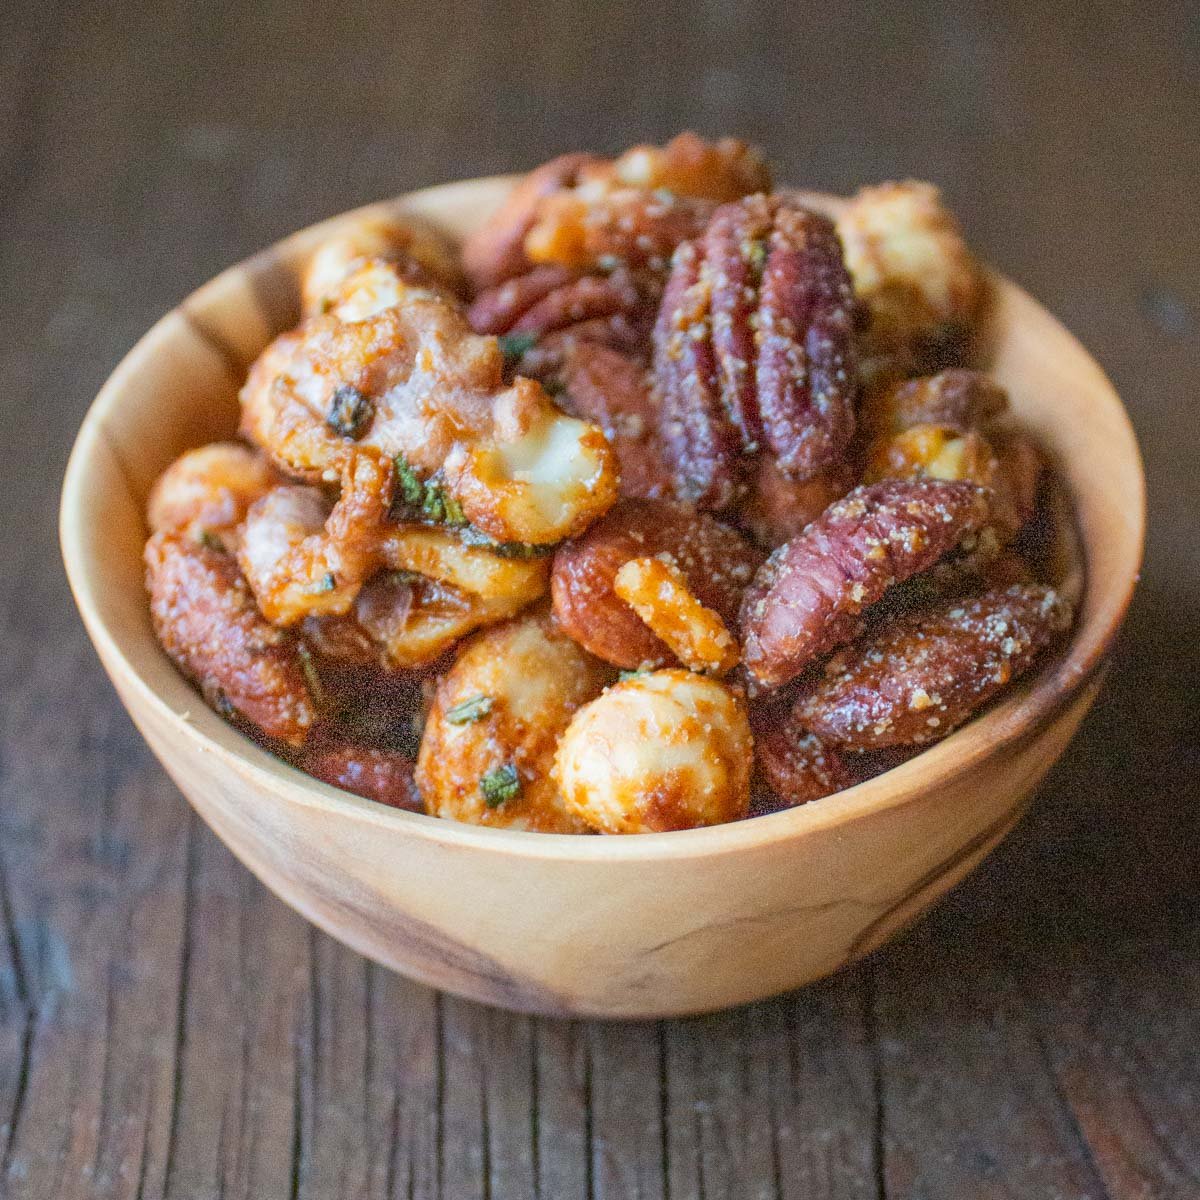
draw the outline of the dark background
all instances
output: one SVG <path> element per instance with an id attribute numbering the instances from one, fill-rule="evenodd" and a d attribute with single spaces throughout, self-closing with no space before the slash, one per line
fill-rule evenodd
<path id="1" fill-rule="evenodd" d="M 768 4 L 499 4 L 111 3 L 4 0 L 0 13 L 0 453 L 3 457 L 0 772 L 0 1194 L 16 1197 L 490 1197 L 817 1200 L 823 1197 L 1194 1197 L 1200 1193 L 1200 894 L 1197 406 L 1200 401 L 1200 14 L 1195 4 Z M 917 929 L 860 967 L 790 997 L 703 1020 L 627 1026 L 530 1021 L 432 994 L 341 949 L 265 893 L 200 824 L 145 750 L 102 675 L 69 600 L 54 544 L 57 492 L 72 436 L 97 386 L 151 321 L 220 268 L 292 229 L 358 203 L 433 182 L 524 167 L 570 147 L 610 151 L 685 128 L 750 137 L 768 149 L 783 180 L 833 190 L 909 173 L 941 182 L 983 255 L 1042 299 L 1091 347 L 1124 396 L 1142 440 L 1152 485 L 1149 566 L 1106 692 L 1027 819 L 990 861 Z"/>

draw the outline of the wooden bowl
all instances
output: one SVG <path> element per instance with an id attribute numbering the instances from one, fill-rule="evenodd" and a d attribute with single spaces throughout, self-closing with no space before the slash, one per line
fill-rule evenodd
<path id="1" fill-rule="evenodd" d="M 1011 830 L 1096 696 L 1105 659 L 1137 581 L 1145 522 L 1139 449 L 1119 399 L 1097 365 L 1061 325 L 1015 285 L 997 277 L 989 325 L 994 373 L 1009 390 L 1016 415 L 1055 455 L 1076 509 L 1088 583 L 1070 645 L 984 715 L 902 767 L 816 804 L 723 827 L 622 838 L 534 834 L 469 826 L 390 809 L 319 783 L 262 751 L 209 710 L 162 653 L 150 628 L 141 561 L 146 496 L 157 474 L 184 449 L 234 432 L 237 391 L 247 366 L 272 336 L 298 319 L 297 271 L 320 240 L 359 221 L 400 213 L 424 217 L 457 236 L 477 225 L 507 193 L 512 179 L 490 179 L 437 187 L 344 215 L 301 232 L 218 276 L 157 323 L 129 353 L 102 389 L 81 428 L 65 478 L 60 523 L 62 550 L 76 601 L 98 653 L 128 711 L 171 777 L 230 849 L 277 894 L 322 928 L 359 951 L 427 984 L 492 1004 L 548 1014 L 643 1017 L 697 1013 L 766 997 L 832 972 L 883 944 L 968 873 Z"/>

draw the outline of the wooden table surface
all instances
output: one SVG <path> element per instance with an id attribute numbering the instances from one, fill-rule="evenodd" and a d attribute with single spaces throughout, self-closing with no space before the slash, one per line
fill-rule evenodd
<path id="1" fill-rule="evenodd" d="M 1194 1197 L 1200 1194 L 1200 535 L 1197 409 L 1200 404 L 1200 13 L 1195 4 L 770 4 L 345 4 L 7 0 L 0 43 L 0 453 L 4 461 L 0 780 L 0 1195 L 15 1197 L 579 1198 Z M 144 748 L 101 672 L 70 602 L 54 542 L 57 492 L 73 432 L 106 373 L 154 318 L 218 269 L 297 226 L 367 200 L 432 182 L 527 166 L 569 147 L 611 150 L 688 127 L 743 134 L 768 148 L 784 179 L 831 190 L 910 173 L 940 181 L 986 257 L 1041 298 L 1092 348 L 1128 402 L 1149 463 L 1152 519 L 1148 570 L 1106 693 L 1021 828 L 917 930 L 855 969 L 789 997 L 707 1019 L 634 1025 L 571 1024 L 512 1016 L 432 993 L 376 967 L 323 936 L 265 892 L 199 822 Z"/>

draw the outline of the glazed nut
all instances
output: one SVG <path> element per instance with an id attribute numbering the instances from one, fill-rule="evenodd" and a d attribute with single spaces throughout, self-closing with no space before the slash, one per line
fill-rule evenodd
<path id="1" fill-rule="evenodd" d="M 666 644 L 684 666 L 691 670 L 723 677 L 740 661 L 737 644 L 720 615 L 702 604 L 690 590 L 685 576 L 667 555 L 630 559 L 619 570 L 614 580 L 614 593 L 633 608 L 654 634 Z"/>
<path id="2" fill-rule="evenodd" d="M 763 556 L 739 534 L 711 517 L 676 502 L 657 500 L 623 500 L 579 537 L 557 549 L 550 578 L 555 612 L 567 633 L 594 654 L 616 666 L 628 669 L 669 665 L 676 660 L 670 648 L 615 592 L 617 572 L 630 560 L 667 554 L 681 573 L 690 592 L 707 608 L 715 611 L 729 628 L 734 628 L 742 595 Z"/>
<path id="3" fill-rule="evenodd" d="M 766 732 L 757 734 L 755 743 L 758 768 L 762 778 L 777 802 L 773 807 L 794 807 L 828 796 L 851 786 L 857 781 L 840 753 L 792 719 L 785 719 Z"/>
<path id="4" fill-rule="evenodd" d="M 900 433 L 913 426 L 930 424 L 947 427 L 960 433 L 984 429 L 1008 408 L 1007 394 L 997 383 L 981 372 L 963 369 L 949 369 L 934 375 L 893 382 L 863 396 L 863 423 L 872 436 L 877 437 Z"/>
<path id="5" fill-rule="evenodd" d="M 1010 682 L 1027 670 L 1038 654 L 1071 625 L 1072 609 L 1053 589 L 1038 585 L 1018 585 L 973 597 L 945 600 L 923 611 L 892 621 L 875 634 L 839 652 L 826 665 L 823 675 L 795 705 L 794 719 L 836 747 L 862 751 L 933 742 L 953 731 Z"/>
<path id="6" fill-rule="evenodd" d="M 768 451 L 786 475 L 802 481 L 842 461 L 852 436 L 858 380 L 853 335 L 854 298 L 832 222 L 784 198 L 757 195 L 717 209 L 700 239 L 682 245 L 675 255 L 654 332 L 654 376 L 661 400 L 665 443 L 676 478 L 676 495 L 704 507 L 719 509 L 734 501 L 745 456 L 760 450 Z"/>
<path id="7" fill-rule="evenodd" d="M 563 804 L 549 773 L 560 734 L 580 705 L 598 695 L 613 673 L 560 631 L 548 614 L 525 616 L 475 636 L 440 682 L 426 723 L 417 765 L 417 779 L 427 812 L 436 816 L 470 823 L 555 832 L 586 832 L 586 824 Z"/>
<path id="8" fill-rule="evenodd" d="M 758 684 L 775 688 L 796 677 L 807 665 L 857 634 L 860 614 L 896 584 L 930 567 L 969 535 L 983 527 L 991 512 L 988 492 L 970 483 L 926 479 L 888 481 L 859 487 L 832 505 L 796 538 L 777 549 L 758 572 L 742 603 L 743 663 Z"/>
<path id="9" fill-rule="evenodd" d="M 741 700 L 722 683 L 681 670 L 664 670 L 634 676 L 615 685 L 577 712 L 560 739 L 552 772 L 567 807 L 591 827 L 604 833 L 641 833 L 684 829 L 727 822 L 746 816 L 749 805 L 753 739 Z"/>

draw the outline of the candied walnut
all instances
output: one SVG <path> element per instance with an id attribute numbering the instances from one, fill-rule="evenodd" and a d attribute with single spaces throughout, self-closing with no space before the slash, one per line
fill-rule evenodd
<path id="1" fill-rule="evenodd" d="M 253 503 L 239 532 L 238 561 L 264 616 L 276 625 L 292 625 L 310 615 L 346 613 L 363 583 L 378 565 L 378 533 L 386 517 L 392 476 L 390 463 L 372 454 L 358 453 L 346 459 L 342 496 L 331 507 L 319 489 L 297 485 L 276 487 Z"/>
<path id="2" fill-rule="evenodd" d="M 236 540 L 235 532 L 251 504 L 279 482 L 279 477 L 261 453 L 237 442 L 223 442 L 206 445 L 186 452 L 165 470 L 153 487 L 147 505 L 148 521 L 152 532 L 172 531 L 215 542 L 232 550 Z"/>
<path id="3" fill-rule="evenodd" d="M 854 299 L 832 222 L 781 197 L 753 196 L 717 210 L 700 240 L 681 246 L 674 258 L 654 334 L 654 374 L 663 410 L 663 436 L 676 476 L 676 494 L 705 507 L 723 508 L 734 500 L 744 456 L 765 448 L 787 476 L 803 480 L 842 462 L 853 433 L 858 379 L 853 340 Z"/>
<path id="4" fill-rule="evenodd" d="M 452 249 L 441 235 L 430 226 L 411 218 L 390 220 L 377 219 L 360 222 L 353 228 L 332 237 L 319 246 L 305 267 L 301 279 L 302 314 L 307 317 L 323 313 L 336 302 L 335 297 L 344 283 L 369 261 L 387 264 L 402 281 L 424 287 L 445 290 L 452 295 L 461 291 L 461 274 Z"/>
<path id="5" fill-rule="evenodd" d="M 831 506 L 797 538 L 778 548 L 759 571 L 742 602 L 743 661 L 754 680 L 771 688 L 795 678 L 810 662 L 856 635 L 862 611 L 879 600 L 890 587 L 928 568 L 986 523 L 990 512 L 988 493 L 970 483 L 933 480 L 891 480 L 858 488 Z"/>
<path id="6" fill-rule="evenodd" d="M 857 483 L 857 471 L 851 463 L 842 463 L 803 481 L 794 480 L 785 475 L 771 458 L 761 455 L 753 465 L 747 494 L 737 513 L 739 524 L 747 530 L 758 544 L 772 550 L 799 534 L 831 504 L 848 493 Z"/>
<path id="7" fill-rule="evenodd" d="M 441 471 L 446 488 L 470 522 L 498 541 L 552 543 L 581 528 L 616 500 L 616 461 L 600 429 L 560 413 L 537 383 L 524 378 L 505 389 L 503 357 L 495 338 L 474 336 L 458 308 L 430 294 L 398 284 L 397 304 L 354 319 L 341 319 L 336 308 L 276 340 L 253 367 L 242 393 L 242 430 L 289 472 L 311 481 L 333 482 L 356 447 L 401 459 L 420 483 Z M 347 388 L 367 414 L 347 429 L 343 421 Z"/>
<path id="8" fill-rule="evenodd" d="M 631 559 L 622 565 L 614 578 L 614 593 L 629 604 L 655 635 L 666 644 L 684 666 L 694 671 L 720 676 L 727 674 L 740 661 L 737 645 L 720 615 L 700 602 L 690 589 L 685 576 L 668 556 Z"/>
<path id="9" fill-rule="evenodd" d="M 706 515 L 669 500 L 624 500 L 577 539 L 557 550 L 550 579 L 555 612 L 567 633 L 600 658 L 627 669 L 672 663 L 673 653 L 615 593 L 615 578 L 621 567 L 631 559 L 667 554 L 681 571 L 691 592 L 707 607 L 716 611 L 727 625 L 734 627 L 741 597 L 762 557 L 741 535 Z"/>
<path id="10" fill-rule="evenodd" d="M 680 670 L 663 670 L 623 680 L 578 710 L 558 743 L 553 773 L 567 808 L 600 832 L 617 834 L 658 832 L 718 824 L 744 817 L 749 808 L 753 739 L 744 707 L 737 695 L 722 683 Z"/>
<path id="11" fill-rule="evenodd" d="M 396 751 L 348 742 L 334 741 L 307 748 L 297 763 L 304 771 L 318 780 L 378 803 L 415 812 L 423 811 L 413 777 L 414 763 L 410 757 Z"/>
<path id="12" fill-rule="evenodd" d="M 272 626 L 262 617 L 233 557 L 174 532 L 158 532 L 151 537 L 145 547 L 146 582 L 153 624 L 160 643 L 182 672 L 198 685 L 206 701 L 223 716 L 239 719 L 268 738 L 299 747 L 304 742 L 317 716 L 293 636 Z"/>
<path id="13" fill-rule="evenodd" d="M 863 398 L 863 424 L 875 438 L 900 433 L 916 425 L 939 425 L 960 433 L 983 429 L 1008 408 L 1007 394 L 997 383 L 981 372 L 963 369 L 949 369 L 934 375 L 900 381 L 870 392 Z"/>
<path id="14" fill-rule="evenodd" d="M 938 189 L 929 183 L 910 181 L 862 188 L 846 206 L 836 224 L 856 294 L 871 316 L 865 340 L 868 354 L 888 356 L 900 362 L 907 374 L 963 360 L 972 337 L 984 293 L 983 271 L 965 244 L 956 219 L 944 206 Z"/>
<path id="15" fill-rule="evenodd" d="M 756 736 L 757 763 L 763 780 L 775 799 L 772 810 L 794 807 L 825 797 L 854 785 L 857 779 L 839 753 L 792 719 L 786 719 Z"/>
<path id="16" fill-rule="evenodd" d="M 798 721 L 837 746 L 865 750 L 933 742 L 957 728 L 1007 684 L 1027 670 L 1038 654 L 1071 625 L 1071 608 L 1053 589 L 1035 585 L 1019 585 L 966 599 L 952 599 L 884 626 L 873 636 L 840 651 L 826 665 L 824 674 L 797 703 L 793 714 Z"/>
<path id="17" fill-rule="evenodd" d="M 495 399 L 493 437 L 470 446 L 458 443 L 444 461 L 443 472 L 449 491 L 460 503 L 469 522 L 497 540 L 539 545 L 554 543 L 580 532 L 617 500 L 617 459 L 600 427 L 567 416 L 551 402 L 536 381 L 518 377 L 512 387 Z"/>
<path id="18" fill-rule="evenodd" d="M 440 817 L 478 824 L 566 833 L 587 832 L 587 826 L 567 808 L 549 774 L 558 738 L 579 706 L 598 695 L 613 673 L 561 632 L 549 614 L 525 617 L 488 631 L 471 640 L 440 683 L 427 721 L 418 760 L 417 777 L 427 812 Z"/>
<path id="19" fill-rule="evenodd" d="M 574 414 L 600 426 L 614 449 L 619 467 L 619 493 L 624 497 L 657 499 L 670 497 L 672 484 L 658 433 L 658 411 L 651 394 L 645 370 L 634 360 L 607 347 L 584 342 L 576 345 L 566 358 L 562 375 L 565 392 L 563 402 Z"/>
<path id="20" fill-rule="evenodd" d="M 553 159 L 526 175 L 484 225 L 464 241 L 461 252 L 464 269 L 478 292 L 522 273 L 531 265 L 525 254 L 525 238 L 537 219 L 540 204 L 546 197 L 574 186 L 583 168 L 600 166 L 604 160 L 582 153 L 571 153 Z"/>

